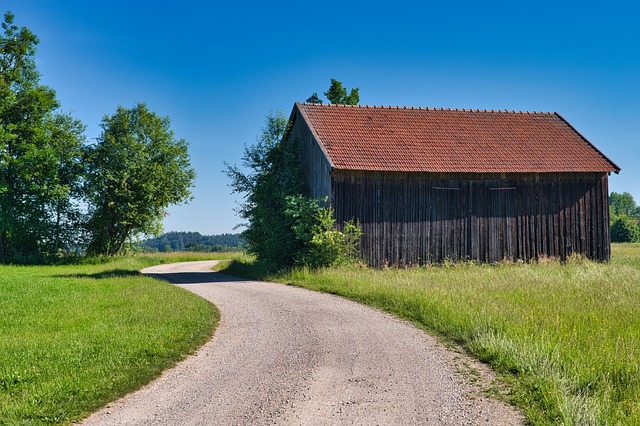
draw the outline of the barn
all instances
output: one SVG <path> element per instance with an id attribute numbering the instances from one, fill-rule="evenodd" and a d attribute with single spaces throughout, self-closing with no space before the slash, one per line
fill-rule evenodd
<path id="1" fill-rule="evenodd" d="M 291 126 L 286 136 L 298 144 L 309 196 L 328 199 L 339 223 L 354 218 L 362 224 L 361 254 L 367 263 L 376 267 L 387 265 L 401 266 L 467 260 L 495 262 L 507 259 L 528 261 L 546 257 L 564 259 L 575 253 L 600 261 L 610 260 L 610 240 L 608 198 L 608 175 L 620 169 L 557 113 L 362 106 L 296 103 L 291 114 Z"/>

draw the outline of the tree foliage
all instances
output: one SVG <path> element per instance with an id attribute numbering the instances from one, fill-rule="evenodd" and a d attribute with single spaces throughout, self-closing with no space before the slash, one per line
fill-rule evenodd
<path id="1" fill-rule="evenodd" d="M 321 104 L 323 103 L 322 99 L 319 98 L 317 92 L 314 92 L 310 97 L 306 99 L 305 103 Z"/>
<path id="2" fill-rule="evenodd" d="M 621 193 L 612 192 L 609 197 L 609 202 L 610 212 L 612 216 L 626 215 L 632 217 L 640 218 L 640 210 L 635 201 L 630 193 L 626 192 L 619 194 Z"/>
<path id="3" fill-rule="evenodd" d="M 20 28 L 14 24 L 14 15 L 7 12 L 2 25 L 3 33 L 0 37 L 0 259 L 54 255 L 61 250 L 71 250 L 80 243 L 80 228 L 77 224 L 81 218 L 78 200 L 81 194 L 83 133 L 84 125 L 69 115 L 57 112 L 60 106 L 53 89 L 41 84 L 35 61 L 36 46 L 39 39 L 26 27 Z"/>
<path id="4" fill-rule="evenodd" d="M 237 166 L 227 164 L 226 174 L 230 177 L 232 192 L 246 195 L 244 201 L 237 210 L 241 218 L 245 220 L 246 229 L 242 234 L 251 253 L 255 254 L 258 259 L 279 266 L 292 265 L 296 255 L 302 247 L 293 230 L 293 219 L 285 214 L 287 197 L 301 193 L 303 188 L 303 182 L 298 162 L 298 145 L 292 140 L 283 138 L 288 126 L 288 121 L 282 112 L 272 112 L 267 115 L 265 124 L 256 144 L 246 148 L 242 160 L 243 167 L 247 172 Z"/>
<path id="5" fill-rule="evenodd" d="M 358 105 L 360 100 L 359 95 L 359 88 L 354 88 L 348 93 L 346 88 L 342 86 L 342 82 L 332 78 L 329 89 L 323 94 L 326 96 L 330 103 L 337 104 Z M 306 99 L 305 103 L 322 104 L 323 100 L 318 95 L 315 91 L 310 97 Z"/>
<path id="6" fill-rule="evenodd" d="M 347 254 L 354 254 L 353 249 L 345 249 L 344 245 L 356 239 L 356 245 L 361 235 L 349 228 L 349 236 L 337 230 L 332 210 L 319 201 L 303 196 L 304 188 L 297 141 L 292 138 L 283 137 L 286 133 L 289 124 L 282 113 L 270 113 L 267 117 L 265 126 L 256 144 L 245 148 L 242 165 L 247 172 L 237 166 L 227 165 L 227 175 L 231 178 L 232 192 L 244 194 L 245 198 L 238 210 L 239 215 L 246 221 L 243 235 L 249 250 L 260 260 L 278 267 L 283 267 L 303 264 L 311 267 L 328 266 Z"/>
<path id="7" fill-rule="evenodd" d="M 60 106 L 54 90 L 41 84 L 35 60 L 37 38 L 28 28 L 15 26 L 13 13 L 7 12 L 4 17 L 0 39 L 0 260 L 39 260 L 45 257 L 84 250 L 89 242 L 89 251 L 101 254 L 115 254 L 121 251 L 127 238 L 137 233 L 151 233 L 159 230 L 166 206 L 187 200 L 195 173 L 190 166 L 186 141 L 175 139 L 167 118 L 159 118 L 142 103 L 131 109 L 119 108 L 115 115 L 103 119 L 103 132 L 96 145 L 86 147 L 83 124 L 70 115 L 58 112 Z"/>
<path id="8" fill-rule="evenodd" d="M 624 214 L 614 217 L 611 224 L 611 242 L 640 242 L 640 229 L 636 220 Z"/>
<path id="9" fill-rule="evenodd" d="M 336 263 L 347 263 L 354 260 L 357 256 L 359 243 L 362 232 L 359 223 L 352 221 L 345 222 L 343 229 L 338 231 L 333 209 L 325 204 L 327 200 L 322 201 L 298 195 L 288 197 L 286 214 L 294 219 L 293 229 L 303 248 L 297 255 L 295 260 L 297 264 L 313 268 L 318 268 L 332 265 Z"/>
<path id="10" fill-rule="evenodd" d="M 625 192 L 621 194 L 612 191 L 609 197 L 609 206 L 611 226 L 611 242 L 640 242 L 640 209 L 637 205 L 631 194 Z"/>
<path id="11" fill-rule="evenodd" d="M 86 158 L 88 170 L 86 178 L 87 195 L 91 205 L 90 218 L 87 225 L 91 237 L 87 252 L 95 254 L 111 255 L 123 253 L 127 240 L 138 234 L 157 234 L 161 232 L 165 209 L 170 205 L 188 201 L 195 176 L 188 153 L 188 143 L 183 139 L 177 139 L 170 127 L 169 117 L 160 117 L 141 103 L 131 108 L 119 107 L 114 115 L 104 117 L 101 125 L 103 130 L 96 145 L 88 148 Z"/>
<path id="12" fill-rule="evenodd" d="M 347 89 L 343 86 L 341 82 L 331 77 L 331 83 L 329 89 L 324 93 L 327 98 L 331 103 L 335 104 L 358 105 L 359 101 L 359 88 L 354 88 L 347 94 Z"/>

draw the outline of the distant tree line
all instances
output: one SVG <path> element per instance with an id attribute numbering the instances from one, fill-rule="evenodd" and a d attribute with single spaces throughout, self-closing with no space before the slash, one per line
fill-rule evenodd
<path id="1" fill-rule="evenodd" d="M 244 240 L 239 233 L 237 234 L 203 235 L 197 232 L 169 232 L 157 237 L 144 240 L 137 244 L 144 250 L 158 251 L 162 252 L 181 251 L 212 252 L 233 251 L 245 250 L 245 244 Z"/>
<path id="2" fill-rule="evenodd" d="M 621 194 L 612 191 L 609 197 L 609 203 L 611 230 L 611 238 L 612 242 L 640 242 L 640 208 L 636 203 L 631 194 L 625 192 Z"/>
<path id="3" fill-rule="evenodd" d="M 84 136 L 85 126 L 69 114 L 60 112 L 61 106 L 53 89 L 41 84 L 35 58 L 38 39 L 28 28 L 15 26 L 13 13 L 6 12 L 0 36 L 0 261 L 22 262 L 74 254 L 113 255 L 123 253 L 130 241 L 139 235 L 160 233 L 167 206 L 188 201 L 195 176 L 188 153 L 188 142 L 173 135 L 168 118 L 158 116 L 142 102 L 130 108 L 119 107 L 114 114 L 103 116 L 100 136 L 89 144 Z"/>

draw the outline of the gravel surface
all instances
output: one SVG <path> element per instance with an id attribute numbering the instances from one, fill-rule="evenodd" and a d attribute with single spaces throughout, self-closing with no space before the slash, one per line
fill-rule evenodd
<path id="1" fill-rule="evenodd" d="M 152 267 L 143 271 L 181 286 L 213 302 L 221 311 L 221 322 L 212 339 L 194 354 L 145 387 L 107 406 L 84 421 L 85 425 L 241 425 L 249 424 L 316 425 L 405 425 L 514 425 L 523 423 L 523 417 L 512 407 L 483 395 L 481 387 L 492 383 L 491 373 L 485 366 L 462 354 L 448 350 L 435 339 L 408 323 L 376 310 L 338 297 L 279 284 L 241 280 L 210 271 L 215 262 L 189 262 Z"/>

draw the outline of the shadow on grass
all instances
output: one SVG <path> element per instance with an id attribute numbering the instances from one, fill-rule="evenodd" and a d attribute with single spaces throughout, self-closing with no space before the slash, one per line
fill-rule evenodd
<path id="1" fill-rule="evenodd" d="M 141 272 L 122 269 L 114 269 L 92 274 L 79 274 L 57 275 L 57 277 L 64 278 L 88 278 L 100 280 L 101 279 L 107 279 L 129 277 L 135 277 L 142 276 Z"/>
<path id="2" fill-rule="evenodd" d="M 246 262 L 248 261 L 237 260 L 233 259 L 221 271 L 221 272 L 235 276 L 241 277 L 254 280 L 268 280 L 269 276 L 277 275 L 279 272 L 283 272 L 283 270 L 278 268 L 276 265 L 262 262 L 254 261 Z"/>
<path id="3" fill-rule="evenodd" d="M 88 274 L 73 274 L 57 275 L 58 278 L 88 278 L 97 280 L 130 277 L 138 277 L 147 276 L 167 281 L 173 284 L 195 284 L 225 282 L 237 282 L 246 281 L 247 279 L 229 275 L 221 272 L 210 271 L 204 272 L 169 272 L 165 273 L 161 272 L 142 273 L 138 271 L 134 271 L 122 269 L 114 269 L 98 273 Z M 250 279 L 254 277 L 246 277 Z"/>
<path id="4" fill-rule="evenodd" d="M 234 276 L 221 272 L 212 271 L 200 272 L 192 272 L 188 271 L 182 272 L 150 272 L 142 274 L 148 276 L 158 279 L 164 280 L 174 284 L 186 285 L 191 284 L 216 283 L 225 282 L 238 282 L 247 281 L 247 279 Z"/>

